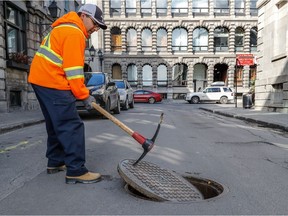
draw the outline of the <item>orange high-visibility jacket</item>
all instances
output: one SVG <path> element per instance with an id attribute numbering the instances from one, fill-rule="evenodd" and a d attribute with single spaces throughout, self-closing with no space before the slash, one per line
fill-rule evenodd
<path id="1" fill-rule="evenodd" d="M 71 90 L 74 96 L 79 100 L 85 99 L 89 96 L 89 92 L 84 83 L 84 72 L 83 70 L 85 57 L 84 53 L 86 44 L 85 43 L 87 37 L 88 39 L 88 34 L 82 21 L 76 12 L 70 12 L 55 21 L 52 25 L 53 29 L 51 31 L 44 39 L 41 44 L 39 49 L 35 55 L 32 62 L 28 79 L 29 82 L 40 86 L 61 90 Z"/>

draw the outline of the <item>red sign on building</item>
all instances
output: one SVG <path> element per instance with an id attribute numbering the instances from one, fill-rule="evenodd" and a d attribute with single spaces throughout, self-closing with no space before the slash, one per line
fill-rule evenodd
<path id="1" fill-rule="evenodd" d="M 247 65 L 250 66 L 255 64 L 254 61 L 254 55 L 252 54 L 237 54 L 236 57 L 236 62 L 238 66 L 243 66 Z"/>

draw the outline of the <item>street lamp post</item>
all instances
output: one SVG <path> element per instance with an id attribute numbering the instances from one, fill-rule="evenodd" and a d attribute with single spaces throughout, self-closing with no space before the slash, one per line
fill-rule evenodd
<path id="1" fill-rule="evenodd" d="M 94 58 L 96 55 L 96 51 L 93 45 L 89 48 L 89 55 L 90 57 L 88 59 L 89 70 L 91 70 L 90 64 L 91 60 L 93 63 Z"/>
<path id="2" fill-rule="evenodd" d="M 100 48 L 97 53 L 98 53 L 98 55 L 100 63 L 100 68 L 102 72 L 102 66 L 103 58 L 103 54 Z"/>

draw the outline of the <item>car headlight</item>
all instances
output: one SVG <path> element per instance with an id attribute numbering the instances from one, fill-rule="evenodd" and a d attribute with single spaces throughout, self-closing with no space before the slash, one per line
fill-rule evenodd
<path id="1" fill-rule="evenodd" d="M 95 90 L 90 93 L 93 95 L 103 95 L 104 93 L 104 88 L 100 88 L 100 89 Z"/>

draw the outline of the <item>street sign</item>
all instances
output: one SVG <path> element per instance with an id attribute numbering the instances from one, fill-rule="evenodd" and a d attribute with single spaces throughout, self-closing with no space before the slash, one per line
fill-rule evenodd
<path id="1" fill-rule="evenodd" d="M 255 64 L 254 61 L 254 55 L 252 54 L 237 54 L 236 57 L 236 61 L 238 66 L 243 66 L 247 65 L 250 66 Z"/>

